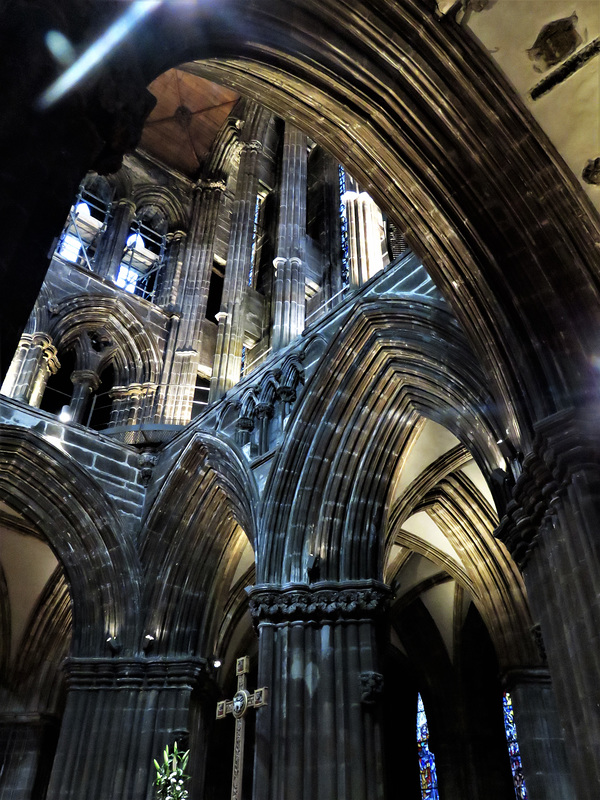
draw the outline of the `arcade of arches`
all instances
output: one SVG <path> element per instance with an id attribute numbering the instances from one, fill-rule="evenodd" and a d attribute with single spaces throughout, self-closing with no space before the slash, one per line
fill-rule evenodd
<path id="1" fill-rule="evenodd" d="M 424 702 L 441 800 L 511 800 L 516 796 L 503 726 L 503 691 L 511 694 L 529 800 L 596 800 L 600 793 L 600 447 L 598 428 L 600 285 L 600 9 L 597 2 L 556 0 L 192 0 L 149 3 L 114 49 L 54 102 L 40 102 L 49 85 L 114 24 L 141 5 L 95 0 L 7 0 L 2 6 L 0 225 L 0 621 L 0 798 L 15 800 L 151 800 L 155 759 L 172 742 L 189 751 L 190 799 L 224 800 L 230 796 L 233 720 L 215 721 L 215 704 L 235 692 L 235 659 L 250 656 L 250 685 L 268 687 L 268 703 L 248 714 L 242 796 L 249 800 L 421 800 L 415 721 L 419 694 Z"/>

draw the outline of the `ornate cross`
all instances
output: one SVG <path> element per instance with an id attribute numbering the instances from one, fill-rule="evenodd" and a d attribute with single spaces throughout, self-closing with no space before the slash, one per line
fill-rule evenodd
<path id="1" fill-rule="evenodd" d="M 249 707 L 258 708 L 267 704 L 267 688 L 263 687 L 251 693 L 246 688 L 246 675 L 249 671 L 249 658 L 246 656 L 236 659 L 237 691 L 232 700 L 225 700 L 217 703 L 216 714 L 216 719 L 223 719 L 231 712 L 236 720 L 231 794 L 231 800 L 241 800 L 241 787 L 243 767 L 244 734 L 245 724 L 244 717 Z"/>

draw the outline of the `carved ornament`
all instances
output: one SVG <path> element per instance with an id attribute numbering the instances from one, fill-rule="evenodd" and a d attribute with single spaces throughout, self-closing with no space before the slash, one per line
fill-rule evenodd
<path id="1" fill-rule="evenodd" d="M 266 622 L 278 623 L 298 620 L 324 622 L 339 620 L 371 619 L 380 615 L 386 609 L 391 590 L 384 584 L 377 581 L 357 581 L 338 583 L 324 581 L 310 586 L 303 584 L 292 584 L 282 587 L 267 585 L 252 587 L 249 591 L 250 612 L 255 624 Z"/>

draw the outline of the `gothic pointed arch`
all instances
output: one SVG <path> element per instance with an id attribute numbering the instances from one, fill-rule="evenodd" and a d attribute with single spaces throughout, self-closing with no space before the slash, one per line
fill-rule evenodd
<path id="1" fill-rule="evenodd" d="M 248 540 L 253 543 L 256 539 L 258 492 L 254 478 L 236 446 L 210 434 L 196 432 L 171 468 L 150 506 L 145 521 L 141 555 L 146 575 L 145 606 L 148 610 L 146 628 L 155 639 L 157 652 L 201 652 L 215 645 L 222 612 L 237 565 Z"/>
<path id="2" fill-rule="evenodd" d="M 134 649 L 137 642 L 137 618 L 139 610 L 139 560 L 132 542 L 123 534 L 118 514 L 109 498 L 73 459 L 33 431 L 14 426 L 0 425 L 0 499 L 39 528 L 64 568 L 68 580 L 73 602 L 73 633 L 72 654 L 80 656 L 106 655 L 108 635 L 119 639 L 122 646 Z"/>
<path id="3" fill-rule="evenodd" d="M 258 548 L 258 582 L 305 580 L 309 553 L 320 554 L 320 578 L 333 580 L 380 577 L 385 504 L 402 448 L 418 415 L 440 422 L 468 447 L 485 475 L 504 463 L 497 444 L 501 425 L 479 365 L 448 308 L 441 302 L 424 298 L 403 301 L 359 302 L 332 342 L 301 397 L 288 424 L 283 447 L 271 471 L 263 499 L 264 521 Z"/>
<path id="4" fill-rule="evenodd" d="M 113 356 L 117 383 L 124 386 L 133 383 L 158 382 L 161 359 L 157 343 L 147 328 L 127 305 L 114 296 L 109 297 L 88 295 L 67 298 L 56 307 L 51 327 L 51 333 L 58 349 L 68 348 L 81 333 L 101 328 L 107 332 L 115 347 Z"/>
<path id="5" fill-rule="evenodd" d="M 172 191 L 165 187 L 158 186 L 154 184 L 143 184 L 135 188 L 132 199 L 139 214 L 148 209 L 154 209 L 162 215 L 167 223 L 168 230 L 172 231 L 187 228 L 187 215 L 181 202 Z"/>
<path id="6" fill-rule="evenodd" d="M 288 2 L 265 0 L 251 4 L 233 0 L 227 4 L 228 18 L 237 20 L 231 27 L 218 26 L 207 54 L 202 17 L 187 22 L 186 36 L 181 38 L 164 10 L 166 29 L 172 31 L 170 56 L 156 59 L 155 74 L 175 63 L 201 57 L 207 61 L 188 63 L 185 68 L 261 101 L 311 134 L 350 170 L 393 220 L 400 222 L 408 240 L 455 309 L 494 386 L 494 391 L 514 414 L 512 434 L 531 438 L 531 423 L 572 402 L 585 402 L 594 384 L 590 357 L 596 349 L 600 257 L 594 243 L 598 237 L 598 220 L 586 198 L 514 92 L 476 40 L 449 16 L 439 17 L 434 4 L 405 0 L 377 5 L 297 2 L 291 17 Z"/>

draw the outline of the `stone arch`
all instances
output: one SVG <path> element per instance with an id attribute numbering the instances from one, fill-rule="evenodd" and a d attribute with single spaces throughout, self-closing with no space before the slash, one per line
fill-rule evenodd
<path id="1" fill-rule="evenodd" d="M 187 16 L 185 36 L 167 7 L 153 21 L 162 43 L 148 78 L 173 65 L 201 56 L 207 61 L 185 67 L 262 102 L 307 131 L 344 163 L 394 221 L 400 221 L 407 238 L 454 309 L 510 417 L 513 433 L 531 440 L 531 423 L 564 406 L 589 398 L 594 374 L 589 359 L 595 348 L 598 323 L 598 220 L 585 196 L 499 71 L 473 37 L 449 16 L 439 19 L 434 5 L 405 0 L 377 5 L 295 2 L 293 16 L 285 0 L 263 0 L 250 4 L 233 0 L 218 9 L 236 24 L 210 24 L 211 36 L 207 39 L 205 13 Z"/>
<path id="2" fill-rule="evenodd" d="M 68 347 L 72 341 L 84 331 L 100 327 L 106 330 L 116 346 L 114 353 L 111 357 L 114 362 L 117 384 L 126 386 L 132 383 L 156 383 L 159 377 L 160 363 L 160 356 L 157 345 L 142 323 L 126 305 L 119 298 L 97 296 L 70 297 L 57 306 L 55 315 L 50 328 L 50 333 L 58 349 Z"/>
<path id="3" fill-rule="evenodd" d="M 390 512 L 387 524 L 386 539 L 422 555 L 440 566 L 470 594 L 487 628 L 495 647 L 499 663 L 504 670 L 519 665 L 533 665 L 539 661 L 539 655 L 530 632 L 533 625 L 522 579 L 515 562 L 509 555 L 503 544 L 493 537 L 498 518 L 485 499 L 459 468 L 471 459 L 468 451 L 460 444 L 434 461 L 416 478 Z M 403 528 L 403 524 L 414 512 L 428 511 L 462 559 L 460 564 L 430 543 L 426 543 Z"/>
<path id="4" fill-rule="evenodd" d="M 132 650 L 136 641 L 139 607 L 139 561 L 133 545 L 123 534 L 117 513 L 108 497 L 73 459 L 33 431 L 13 426 L 0 425 L 0 499 L 35 524 L 44 535 L 65 570 L 73 602 L 73 625 L 72 656 L 101 656 L 107 654 L 107 636 L 116 637 L 123 647 Z"/>
<path id="5" fill-rule="evenodd" d="M 257 526 L 258 490 L 253 476 L 237 446 L 209 434 L 197 431 L 169 471 L 146 516 L 141 553 L 147 579 L 145 597 L 147 612 L 146 630 L 155 638 L 155 648 L 159 653 L 188 652 L 213 652 L 231 579 L 247 540 L 254 544 Z"/>
<path id="6" fill-rule="evenodd" d="M 445 425 L 471 452 L 485 475 L 506 465 L 496 443 L 502 428 L 482 372 L 464 337 L 445 304 L 423 297 L 406 301 L 360 302 L 332 342 L 291 416 L 283 446 L 268 479 L 263 500 L 264 522 L 258 549 L 258 582 L 304 581 L 309 553 L 321 555 L 320 579 L 335 580 L 380 577 L 385 504 L 404 439 L 417 414 Z"/>
<path id="7" fill-rule="evenodd" d="M 173 231 L 186 228 L 187 215 L 180 201 L 169 189 L 151 184 L 145 184 L 136 187 L 132 197 L 139 215 L 149 208 L 153 208 L 159 211 L 164 217 L 167 223 L 168 231 Z"/>

